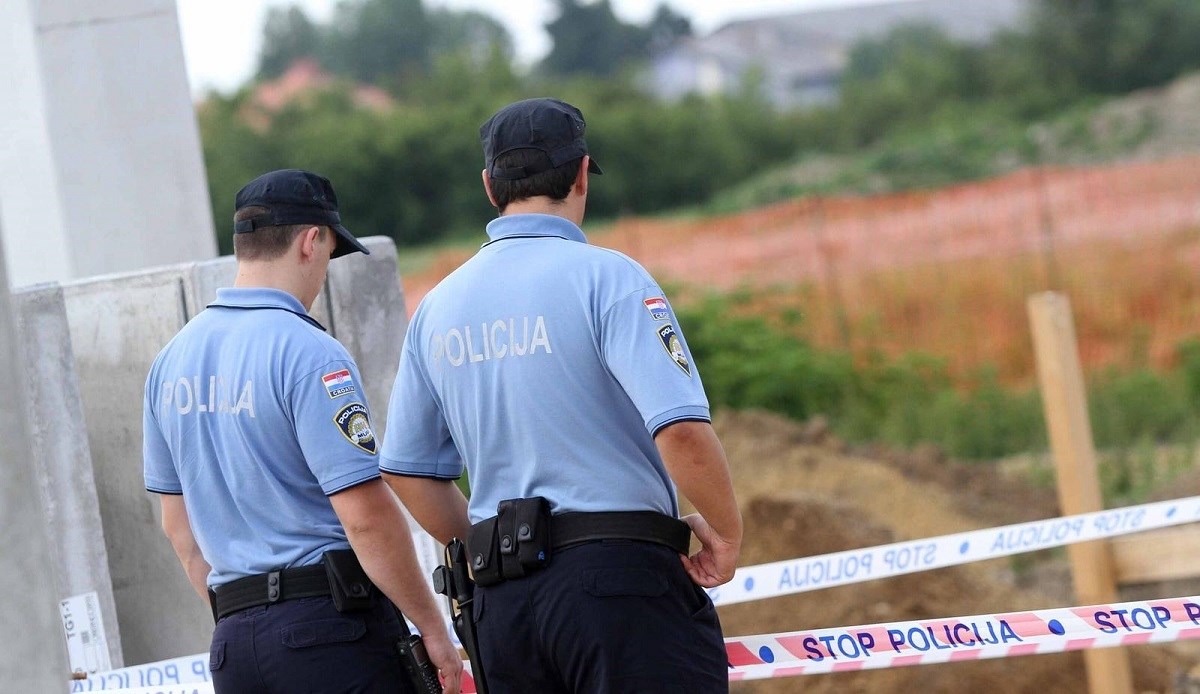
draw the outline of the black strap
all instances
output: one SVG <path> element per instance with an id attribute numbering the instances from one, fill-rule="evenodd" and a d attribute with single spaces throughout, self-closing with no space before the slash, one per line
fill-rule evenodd
<path id="1" fill-rule="evenodd" d="M 213 602 L 214 614 L 218 620 L 231 613 L 251 607 L 295 599 L 331 595 L 324 564 L 298 567 L 245 577 L 214 588 L 211 592 Z"/>
<path id="2" fill-rule="evenodd" d="M 632 512 L 573 512 L 554 515 L 551 519 L 551 544 L 553 551 L 584 542 L 608 539 L 625 539 L 652 542 L 670 547 L 680 554 L 688 554 L 691 532 L 689 526 L 681 520 L 654 511 L 636 511 Z"/>

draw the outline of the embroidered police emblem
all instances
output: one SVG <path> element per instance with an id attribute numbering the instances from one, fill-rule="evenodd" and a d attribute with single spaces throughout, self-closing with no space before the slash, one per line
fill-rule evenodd
<path id="1" fill-rule="evenodd" d="M 668 324 L 658 329 L 657 333 L 668 354 L 686 375 L 690 378 L 690 365 L 681 343 L 672 325 Z"/>
<path id="2" fill-rule="evenodd" d="M 375 454 L 377 450 L 377 443 L 370 424 L 366 406 L 360 403 L 352 403 L 343 408 L 335 415 L 334 420 L 345 437 L 356 446 L 371 454 Z"/>

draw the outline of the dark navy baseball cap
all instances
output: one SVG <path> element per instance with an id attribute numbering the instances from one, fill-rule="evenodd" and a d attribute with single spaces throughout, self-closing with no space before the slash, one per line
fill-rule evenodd
<path id="1" fill-rule="evenodd" d="M 490 178 L 502 180 L 519 180 L 568 163 L 589 154 L 585 138 L 585 121 L 579 109 L 558 99 L 548 98 L 535 98 L 512 103 L 499 111 L 480 127 L 480 136 L 484 151 L 485 163 Z M 517 149 L 533 149 L 543 151 L 547 156 L 545 162 L 517 168 L 497 168 L 496 159 L 501 155 Z M 591 158 L 588 169 L 592 173 L 603 174 L 597 162 Z"/>
<path id="2" fill-rule="evenodd" d="M 337 243 L 331 257 L 335 258 L 354 252 L 371 253 L 341 223 L 336 195 L 329 180 L 315 173 L 297 169 L 286 169 L 265 173 L 247 184 L 236 194 L 235 207 L 237 211 L 250 206 L 264 206 L 268 211 L 249 219 L 235 222 L 235 233 L 249 233 L 263 227 L 283 225 L 306 224 L 331 227 L 337 235 Z"/>

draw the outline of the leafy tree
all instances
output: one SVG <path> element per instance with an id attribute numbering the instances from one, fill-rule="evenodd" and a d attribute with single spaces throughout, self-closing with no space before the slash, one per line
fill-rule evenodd
<path id="1" fill-rule="evenodd" d="M 1200 66 L 1200 47 L 1195 38 L 1200 29 L 1200 3 L 1189 0 L 1043 0 L 1034 7 L 1032 29 L 1028 36 L 1028 47 L 1039 59 L 1052 82 L 1072 86 L 1085 93 L 1114 94 L 1163 83 L 1187 69 Z"/>
<path id="2" fill-rule="evenodd" d="M 272 79 L 281 75 L 299 58 L 316 58 L 321 54 L 323 39 L 320 29 L 314 24 L 299 6 L 269 8 L 263 29 L 263 38 L 259 56 L 257 79 Z"/>
<path id="3" fill-rule="evenodd" d="M 845 119 L 844 126 L 852 143 L 863 144 L 872 142 L 891 131 L 909 125 L 926 123 L 932 113 L 943 105 L 979 97 L 979 61 L 977 50 L 953 40 L 936 26 L 915 24 L 899 27 L 880 39 L 861 42 L 852 49 L 842 83 L 841 109 Z"/>
<path id="4" fill-rule="evenodd" d="M 661 3 L 657 8 L 647 27 L 648 39 L 648 52 L 651 56 L 659 54 L 675 45 L 679 40 L 693 36 L 693 30 L 690 20 L 685 16 L 676 12 L 669 6 Z"/>
<path id="5" fill-rule="evenodd" d="M 422 74 L 428 70 L 430 62 L 430 22 L 421 0 L 343 0 L 338 6 L 333 18 L 326 50 L 322 64 L 335 73 L 348 76 L 363 82 L 378 82 L 408 73 Z"/>
<path id="6" fill-rule="evenodd" d="M 455 54 L 465 54 L 474 65 L 481 65 L 499 60 L 511 63 L 514 53 L 513 40 L 506 28 L 492 17 L 477 11 L 455 12 L 444 10 L 435 10 L 428 15 L 431 29 L 430 51 L 433 57 Z"/>
<path id="7" fill-rule="evenodd" d="M 578 0 L 556 0 L 559 15 L 545 26 L 552 40 L 552 49 L 542 63 L 542 68 L 550 74 L 562 76 L 579 74 L 605 77 L 614 75 L 628 60 L 645 57 L 649 41 L 647 29 L 624 23 L 614 14 L 610 0 L 598 0 L 586 4 Z"/>

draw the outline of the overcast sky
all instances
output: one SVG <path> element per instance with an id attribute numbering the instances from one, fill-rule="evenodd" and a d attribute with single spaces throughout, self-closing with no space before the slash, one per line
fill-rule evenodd
<path id="1" fill-rule="evenodd" d="M 314 20 L 325 21 L 336 4 L 336 0 L 177 0 L 182 35 L 190 82 L 195 93 L 210 89 L 228 90 L 241 84 L 255 69 L 263 21 L 269 6 L 300 5 Z M 518 60 L 529 65 L 549 50 L 549 40 L 542 26 L 554 16 L 554 0 L 425 0 L 426 6 L 481 10 L 502 21 L 514 38 Z M 881 0 L 666 0 L 672 8 L 691 19 L 696 32 L 705 34 L 731 20 L 826 7 L 873 3 Z M 616 13 L 625 21 L 641 23 L 647 20 L 659 3 L 655 0 L 611 0 Z"/>

